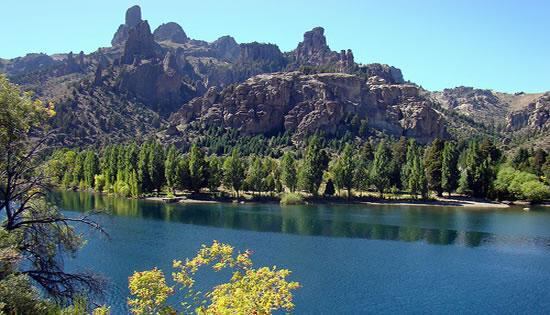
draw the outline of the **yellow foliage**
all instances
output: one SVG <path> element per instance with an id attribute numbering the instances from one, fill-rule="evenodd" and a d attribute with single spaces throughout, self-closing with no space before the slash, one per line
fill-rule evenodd
<path id="1" fill-rule="evenodd" d="M 185 291 L 184 300 L 191 298 L 195 303 L 195 313 L 200 314 L 270 314 L 275 311 L 280 310 L 290 311 L 294 308 L 292 291 L 300 287 L 299 282 L 288 282 L 287 278 L 291 272 L 286 269 L 263 267 L 254 270 L 250 251 L 236 252 L 232 246 L 215 241 L 209 246 L 203 245 L 194 258 L 183 261 L 175 260 L 172 266 L 177 270 L 171 274 L 175 282 L 181 286 L 181 290 Z M 134 314 L 153 314 L 158 313 L 168 296 L 174 293 L 172 288 L 167 287 L 162 271 L 155 269 L 135 274 L 130 279 L 130 292 L 137 298 L 129 300 L 129 304 Z M 234 270 L 230 281 L 217 286 L 210 291 L 203 294 L 193 291 L 195 281 L 194 276 L 201 266 L 209 266 L 216 272 L 226 268 Z M 193 306 L 186 303 L 181 303 L 188 310 Z"/>
<path id="2" fill-rule="evenodd" d="M 111 314 L 110 309 L 110 307 L 108 307 L 104 305 L 105 306 L 101 306 L 94 309 L 92 315 L 109 315 Z"/>
<path id="3" fill-rule="evenodd" d="M 162 271 L 156 268 L 152 269 L 154 270 L 139 272 L 135 272 L 129 279 L 129 285 L 130 293 L 136 297 L 127 301 L 133 314 L 140 315 L 157 314 L 165 308 L 165 303 L 168 297 L 173 294 L 173 288 L 168 286 L 166 283 L 165 277 Z"/>

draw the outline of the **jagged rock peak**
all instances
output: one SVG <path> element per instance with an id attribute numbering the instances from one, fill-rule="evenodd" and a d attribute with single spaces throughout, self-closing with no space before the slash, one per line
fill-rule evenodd
<path id="1" fill-rule="evenodd" d="M 125 20 L 125 25 L 131 28 L 132 27 L 136 26 L 138 24 L 142 21 L 141 12 L 141 8 L 137 5 L 135 5 L 131 7 L 126 11 Z"/>
<path id="2" fill-rule="evenodd" d="M 142 21 L 141 14 L 141 8 L 136 5 L 131 7 L 126 11 L 125 20 L 125 24 L 121 24 L 114 35 L 111 42 L 112 46 L 122 45 L 128 38 L 128 34 L 130 29 L 138 25 Z"/>
<path id="3" fill-rule="evenodd" d="M 156 28 L 153 34 L 155 40 L 159 42 L 168 40 L 173 42 L 182 44 L 188 41 L 189 39 L 184 31 L 180 25 L 174 22 L 169 22 L 162 24 Z"/>
<path id="4" fill-rule="evenodd" d="M 327 44 L 325 35 L 324 34 L 324 28 L 320 27 L 316 27 L 311 30 L 304 33 L 304 38 L 303 42 L 299 43 L 297 50 L 298 54 L 302 56 L 310 56 L 323 51 L 331 51 Z"/>

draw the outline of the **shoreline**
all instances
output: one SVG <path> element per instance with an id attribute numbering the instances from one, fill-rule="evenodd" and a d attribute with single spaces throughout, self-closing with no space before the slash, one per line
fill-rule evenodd
<path id="1" fill-rule="evenodd" d="M 327 198 L 325 199 L 319 199 L 305 200 L 303 205 L 328 204 L 353 205 L 371 205 L 394 206 L 420 206 L 443 207 L 459 207 L 475 209 L 505 209 L 514 206 L 524 206 L 529 207 L 532 205 L 513 205 L 492 201 L 462 198 L 442 198 L 434 200 L 386 200 L 382 199 L 364 200 L 353 200 L 349 201 L 344 199 L 333 199 Z M 162 197 L 146 197 L 141 200 L 179 204 L 225 204 L 229 203 L 236 204 L 280 204 L 277 200 L 272 199 L 268 200 L 239 200 L 235 199 L 209 200 L 189 198 L 176 198 L 172 201 L 168 201 Z"/>

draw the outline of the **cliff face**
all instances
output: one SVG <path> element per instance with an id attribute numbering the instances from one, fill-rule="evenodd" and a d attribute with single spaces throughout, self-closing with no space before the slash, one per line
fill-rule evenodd
<path id="1" fill-rule="evenodd" d="M 219 90 L 214 88 L 209 90 L 203 97 L 196 98 L 185 105 L 169 120 L 180 129 L 193 128 L 220 127 L 237 129 L 244 134 L 262 134 L 290 132 L 295 140 L 299 141 L 319 130 L 327 134 L 335 134 L 337 130 L 349 128 L 344 121 L 345 116 L 352 115 L 368 122 L 370 128 L 397 136 L 406 136 L 415 138 L 421 142 L 428 142 L 437 137 L 447 137 L 444 118 L 432 108 L 429 100 L 420 96 L 418 87 L 411 85 L 367 85 L 364 79 L 356 75 L 329 73 L 306 75 L 300 72 L 286 72 L 255 76 L 238 85 Z"/>

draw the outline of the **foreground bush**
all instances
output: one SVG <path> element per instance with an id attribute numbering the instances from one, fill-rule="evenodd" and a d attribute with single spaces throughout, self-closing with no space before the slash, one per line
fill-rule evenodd
<path id="1" fill-rule="evenodd" d="M 295 193 L 286 193 L 281 197 L 280 204 L 283 205 L 295 205 L 304 204 L 304 198 L 301 194 Z"/>
<path id="2" fill-rule="evenodd" d="M 181 304 L 186 311 L 193 310 L 198 314 L 270 314 L 276 311 L 290 311 L 294 308 L 292 291 L 299 288 L 299 283 L 285 280 L 290 274 L 290 270 L 268 267 L 254 268 L 249 251 L 235 253 L 233 246 L 214 241 L 211 246 L 203 246 L 199 251 L 196 257 L 182 261 L 174 261 L 173 266 L 176 270 L 172 274 L 173 279 L 182 295 Z M 134 273 L 129 279 L 129 286 L 132 297 L 128 301 L 132 314 L 176 313 L 174 309 L 166 305 L 166 300 L 176 292 L 175 288 L 168 285 L 162 271 L 156 268 L 152 270 Z M 216 272 L 225 269 L 232 269 L 232 276 L 229 281 L 216 286 L 208 292 L 204 293 L 195 291 L 195 275 L 201 266 L 210 266 Z"/>

